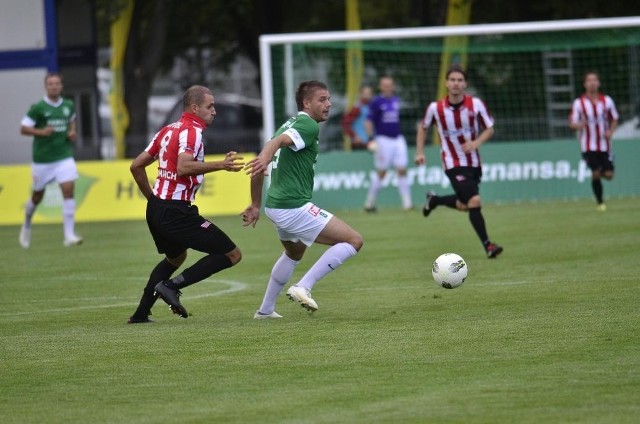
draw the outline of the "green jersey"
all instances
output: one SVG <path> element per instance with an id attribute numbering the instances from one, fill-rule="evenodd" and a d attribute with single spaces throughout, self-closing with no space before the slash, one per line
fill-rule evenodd
<path id="1" fill-rule="evenodd" d="M 39 129 L 49 126 L 55 129 L 49 136 L 34 136 L 33 144 L 32 157 L 34 163 L 49 163 L 68 158 L 73 156 L 73 147 L 68 137 L 69 123 L 75 119 L 75 112 L 73 100 L 65 99 L 59 99 L 57 103 L 53 103 L 46 97 L 31 107 L 22 121 L 22 125 Z"/>
<path id="2" fill-rule="evenodd" d="M 267 192 L 265 207 L 283 209 L 291 209 L 300 207 L 311 200 L 314 185 L 315 165 L 317 161 L 319 149 L 319 124 L 304 112 L 299 112 L 296 116 L 292 117 L 277 130 L 275 136 L 287 133 L 295 144 L 279 149 L 274 156 L 271 173 L 271 182 Z"/>

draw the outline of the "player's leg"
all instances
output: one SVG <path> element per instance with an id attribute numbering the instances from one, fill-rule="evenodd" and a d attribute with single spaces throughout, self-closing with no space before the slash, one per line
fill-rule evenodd
<path id="1" fill-rule="evenodd" d="M 304 243 L 285 240 L 280 240 L 285 250 L 273 266 L 268 284 L 260 306 L 254 315 L 254 319 L 278 318 L 282 317 L 274 311 L 277 298 L 290 279 L 296 267 L 302 258 L 307 247 Z"/>
<path id="2" fill-rule="evenodd" d="M 466 205 L 458 200 L 458 196 L 455 194 L 440 196 L 432 191 L 426 192 L 426 201 L 423 207 L 423 216 L 428 217 L 433 210 L 439 206 L 445 206 L 449 208 L 465 211 L 466 209 Z M 458 180 L 458 175 L 462 175 L 463 169 L 461 168 L 453 168 L 445 171 L 445 173 L 453 188 Z"/>
<path id="3" fill-rule="evenodd" d="M 401 198 L 402 207 L 405 211 L 413 208 L 413 204 L 407 175 L 408 157 L 407 146 L 406 141 L 403 136 L 399 136 L 399 139 L 393 142 L 394 148 L 392 161 L 397 173 L 398 190 Z"/>
<path id="4" fill-rule="evenodd" d="M 170 279 L 173 274 L 183 263 L 187 256 L 187 252 L 185 251 L 176 257 L 172 258 L 167 256 L 160 261 L 152 271 L 150 275 L 137 308 L 133 315 L 129 318 L 128 323 L 143 323 L 150 322 L 148 316 L 151 315 L 151 309 L 155 303 L 159 296 L 155 291 L 155 287 L 159 282 Z"/>
<path id="5" fill-rule="evenodd" d="M 53 180 L 54 177 L 51 171 L 51 165 L 47 164 L 39 164 L 33 163 L 31 168 L 33 185 L 31 197 L 27 201 L 25 205 L 25 215 L 19 236 L 19 242 L 21 246 L 26 249 L 30 247 L 32 227 L 32 220 L 38 206 L 41 202 L 44 196 L 46 187 L 49 182 Z"/>
<path id="6" fill-rule="evenodd" d="M 480 168 L 468 168 L 463 178 L 458 177 L 454 188 L 460 204 L 464 206 L 464 209 L 461 207 L 457 208 L 461 210 L 467 210 L 469 214 L 469 219 L 472 226 L 483 246 L 488 257 L 493 259 L 502 252 L 503 248 L 496 244 L 491 242 L 486 229 L 486 224 L 481 209 L 482 208 L 481 197 L 479 193 L 479 188 L 481 176 L 481 172 Z"/>
<path id="7" fill-rule="evenodd" d="M 75 181 L 78 177 L 77 168 L 75 162 L 71 157 L 55 164 L 55 178 L 59 185 L 62 193 L 63 201 L 63 220 L 64 242 L 64 246 L 72 246 L 81 244 L 83 240 L 75 232 L 75 220 L 76 204 L 74 196 Z"/>
<path id="8" fill-rule="evenodd" d="M 185 203 L 157 200 L 152 201 L 162 213 L 154 215 L 159 217 L 154 222 L 154 228 L 162 237 L 170 242 L 170 246 L 165 246 L 164 253 L 169 257 L 176 257 L 186 249 L 191 248 L 208 254 L 176 276 L 158 283 L 155 288 L 165 302 L 170 305 L 173 312 L 184 318 L 188 318 L 188 313 L 179 301 L 180 290 L 201 281 L 218 272 L 234 265 L 241 260 L 241 252 L 226 234 L 213 223 L 199 215 L 198 208 L 194 205 L 190 206 Z"/>
<path id="9" fill-rule="evenodd" d="M 601 161 L 598 156 L 597 152 L 584 152 L 582 156 L 588 167 L 591 171 L 591 186 L 593 194 L 596 200 L 598 206 L 598 210 L 604 210 L 603 193 L 603 188 L 601 178 L 601 170 L 602 168 Z"/>
<path id="10" fill-rule="evenodd" d="M 339 267 L 348 259 L 356 255 L 363 245 L 363 237 L 343 221 L 334 216 L 331 216 L 316 238 L 314 242 L 331 246 L 320 257 L 304 275 L 300 281 L 289 289 L 287 293 L 290 297 L 299 302 L 307 309 L 312 311 L 318 309 L 317 304 L 311 297 L 310 293 L 316 283 L 329 273 L 335 270 Z"/>
<path id="11" fill-rule="evenodd" d="M 377 201 L 377 197 L 383 181 L 386 175 L 387 171 L 391 166 L 392 162 L 393 147 L 391 143 L 383 137 L 379 136 L 377 140 L 377 149 L 374 153 L 374 166 L 376 171 L 371 180 L 367 196 L 364 207 L 365 211 L 370 212 L 375 212 L 377 209 L 376 205 Z"/>
<path id="12" fill-rule="evenodd" d="M 386 175 L 386 170 L 382 169 L 376 169 L 376 172 L 372 176 L 367 196 L 365 203 L 364 208 L 366 212 L 377 212 L 377 197 L 383 181 Z"/>
<path id="13" fill-rule="evenodd" d="M 609 181 L 614 178 L 614 170 L 613 155 L 608 153 L 603 152 L 599 156 L 599 174 L 601 179 L 605 179 Z M 599 204 L 598 202 L 597 210 L 602 212 L 606 211 L 606 206 L 604 200 L 604 189 L 600 180 L 599 194 L 600 192 Z"/>

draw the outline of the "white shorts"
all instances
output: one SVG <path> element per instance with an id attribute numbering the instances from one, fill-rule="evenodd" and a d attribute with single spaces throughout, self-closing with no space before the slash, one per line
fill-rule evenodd
<path id="1" fill-rule="evenodd" d="M 49 163 L 32 163 L 32 169 L 33 191 L 43 191 L 48 184 L 54 181 L 59 184 L 67 182 L 74 181 L 78 178 L 78 174 L 76 164 L 74 158 L 67 158 L 62 160 Z"/>
<path id="2" fill-rule="evenodd" d="M 396 169 L 406 169 L 408 165 L 408 160 L 407 145 L 405 137 L 402 134 L 394 138 L 380 135 L 375 138 L 377 146 L 377 151 L 375 152 L 374 163 L 376 170 L 388 170 L 392 167 Z"/>
<path id="3" fill-rule="evenodd" d="M 301 207 L 293 209 L 283 209 L 265 208 L 265 213 L 270 220 L 274 223 L 280 240 L 287 241 L 296 242 L 300 241 L 307 246 L 311 246 L 314 242 L 322 230 L 334 215 L 329 212 L 322 209 L 310 202 Z"/>

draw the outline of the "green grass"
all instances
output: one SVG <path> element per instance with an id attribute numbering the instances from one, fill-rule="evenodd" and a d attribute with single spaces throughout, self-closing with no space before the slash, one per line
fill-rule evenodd
<path id="1" fill-rule="evenodd" d="M 333 211 L 363 234 L 366 243 L 361 253 L 318 284 L 313 293 L 321 308 L 312 316 L 282 296 L 276 310 L 285 317 L 277 321 L 256 321 L 251 318 L 260 302 L 272 264 L 281 252 L 273 227 L 264 215 L 257 229 L 241 228 L 239 216 L 214 219 L 244 251 L 242 263 L 184 291 L 184 304 L 194 316 L 184 320 L 172 316 L 163 303 L 154 308 L 154 324 L 130 325 L 124 323 L 134 309 L 151 268 L 160 260 L 143 221 L 77 225 L 86 242 L 78 248 L 62 248 L 62 225 L 35 225 L 32 248 L 25 252 L 17 244 L 18 227 L 0 227 L 2 270 L 0 409 L 2 423 L 542 423 L 635 423 L 640 415 L 640 285 L 637 266 L 640 261 L 640 205 L 637 199 L 610 200 L 608 213 L 597 213 L 591 201 L 485 206 L 484 211 L 491 237 L 506 248 L 498 260 L 487 260 L 464 214 L 438 209 L 426 220 L 417 212 L 408 215 L 388 208 L 373 216 L 356 211 Z M 449 250 L 464 256 L 470 268 L 468 280 L 457 290 L 445 290 L 433 284 L 430 273 L 431 260 Z M 294 274 L 298 279 L 325 248 L 314 245 Z M 192 252 L 186 263 L 191 264 L 200 254 Z"/>

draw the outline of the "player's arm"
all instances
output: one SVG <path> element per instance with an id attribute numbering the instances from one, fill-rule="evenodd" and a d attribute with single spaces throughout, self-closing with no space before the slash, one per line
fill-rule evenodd
<path id="1" fill-rule="evenodd" d="M 261 174 L 256 174 L 250 178 L 250 186 L 251 204 L 242 212 L 243 226 L 247 226 L 251 225 L 254 229 L 260 216 L 260 210 L 262 202 L 262 193 L 264 176 Z"/>
<path id="2" fill-rule="evenodd" d="M 609 121 L 609 129 L 606 131 L 605 136 L 605 137 L 607 140 L 611 140 L 614 133 L 618 125 L 618 120 L 613 120 L 613 119 Z"/>
<path id="3" fill-rule="evenodd" d="M 45 137 L 53 134 L 54 128 L 50 126 L 46 126 L 43 128 L 36 128 L 36 122 L 31 117 L 27 115 L 22 119 L 20 131 L 21 134 L 27 136 L 40 136 Z"/>
<path id="4" fill-rule="evenodd" d="M 426 135 L 426 131 L 421 121 L 417 126 L 416 138 L 416 142 L 415 157 L 414 161 L 416 165 L 421 165 L 426 163 L 426 159 L 424 153 L 424 148 Z"/>
<path id="5" fill-rule="evenodd" d="M 580 107 L 578 102 L 574 101 L 571 112 L 569 116 L 569 126 L 572 130 L 576 131 L 580 130 L 585 127 L 586 123 L 581 120 Z"/>
<path id="6" fill-rule="evenodd" d="M 76 127 L 77 129 L 77 127 L 75 119 L 74 119 L 69 122 L 68 127 L 67 136 L 70 141 L 76 141 L 77 137 Z"/>
<path id="7" fill-rule="evenodd" d="M 147 200 L 153 196 L 153 192 L 146 173 L 146 167 L 155 161 L 155 158 L 146 151 L 142 151 L 132 162 L 130 166 L 130 171 L 138 187 Z"/>
<path id="8" fill-rule="evenodd" d="M 267 142 L 258 156 L 247 163 L 245 166 L 246 173 L 252 177 L 259 174 L 262 175 L 267 175 L 268 167 L 277 151 L 282 147 L 288 147 L 294 144 L 294 142 L 288 134 L 283 133 Z"/>
<path id="9" fill-rule="evenodd" d="M 243 169 L 244 166 L 243 157 L 238 156 L 236 152 L 232 151 L 228 152 L 222 161 L 201 162 L 196 159 L 190 151 L 179 153 L 177 164 L 177 172 L 179 176 L 195 176 L 222 170 L 232 172 L 237 172 Z"/>
<path id="10" fill-rule="evenodd" d="M 479 148 L 483 144 L 493 136 L 494 132 L 494 126 L 484 129 L 476 139 L 470 141 L 470 142 L 466 143 L 461 146 L 464 152 L 468 153 Z"/>
<path id="11" fill-rule="evenodd" d="M 426 163 L 426 158 L 424 155 L 424 147 L 426 139 L 427 134 L 427 130 L 434 122 L 434 108 L 433 104 L 430 104 L 425 111 L 423 118 L 417 125 L 416 137 L 415 164 L 420 165 Z"/>

